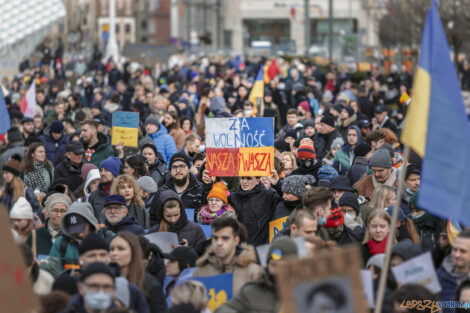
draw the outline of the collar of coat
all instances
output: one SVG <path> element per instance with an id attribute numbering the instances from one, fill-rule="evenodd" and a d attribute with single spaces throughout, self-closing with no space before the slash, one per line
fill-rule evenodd
<path id="1" fill-rule="evenodd" d="M 224 266 L 216 256 L 213 250 L 212 246 L 209 246 L 204 255 L 197 260 L 196 265 L 197 267 L 201 267 L 210 264 L 219 269 L 230 266 L 237 266 L 243 268 L 247 267 L 253 263 L 257 263 L 257 258 L 256 253 L 253 247 L 249 245 L 243 243 L 237 246 L 237 250 L 236 253 L 231 263 Z"/>

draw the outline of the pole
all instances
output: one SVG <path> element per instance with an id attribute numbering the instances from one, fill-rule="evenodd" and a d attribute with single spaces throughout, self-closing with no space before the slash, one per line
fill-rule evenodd
<path id="1" fill-rule="evenodd" d="M 389 234 L 387 242 L 386 247 L 385 263 L 380 276 L 379 285 L 374 313 L 381 313 L 384 297 L 386 283 L 389 271 L 390 265 L 392 246 L 392 241 L 394 236 L 390 235 Z M 392 219 L 391 232 L 394 232 L 399 211 L 400 207 L 400 203 L 403 195 L 404 189 L 404 184 L 406 169 L 402 168 L 400 172 L 398 186 L 398 190 L 396 198 L 397 200 L 394 206 L 392 215 Z M 407 160 L 409 159 L 410 149 L 406 144 L 404 147 L 404 159 Z"/>
<path id="2" fill-rule="evenodd" d="M 304 31 L 305 39 L 305 55 L 308 56 L 309 52 L 311 35 L 310 32 L 310 26 L 309 7 L 309 0 L 304 0 L 305 18 L 305 22 L 304 27 L 305 27 Z"/>
<path id="3" fill-rule="evenodd" d="M 333 0 L 329 0 L 329 4 L 328 23 L 328 50 L 329 63 L 331 64 L 333 60 Z"/>
<path id="4" fill-rule="evenodd" d="M 115 11 L 116 7 L 115 0 L 109 0 L 109 37 L 106 49 L 106 60 L 108 60 L 110 56 L 116 64 L 118 64 L 120 60 L 119 59 L 119 49 L 116 38 L 115 28 L 116 22 L 115 15 Z"/>

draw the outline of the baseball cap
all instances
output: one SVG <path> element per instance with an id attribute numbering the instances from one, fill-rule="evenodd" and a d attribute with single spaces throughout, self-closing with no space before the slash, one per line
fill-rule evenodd
<path id="1" fill-rule="evenodd" d="M 66 144 L 66 152 L 71 152 L 75 154 L 81 154 L 85 152 L 84 148 L 81 142 L 79 141 L 71 141 Z"/>
<path id="2" fill-rule="evenodd" d="M 68 222 L 69 227 L 68 232 L 72 234 L 78 234 L 84 232 L 86 228 L 87 222 L 87 220 L 81 216 L 76 214 L 69 214 L 71 215 L 67 216 Z"/>
<path id="3" fill-rule="evenodd" d="M 192 247 L 180 246 L 178 246 L 173 250 L 169 253 L 163 253 L 163 257 L 170 260 L 175 261 L 183 262 L 184 263 L 191 266 L 194 266 L 197 259 L 197 255 L 195 251 Z"/>

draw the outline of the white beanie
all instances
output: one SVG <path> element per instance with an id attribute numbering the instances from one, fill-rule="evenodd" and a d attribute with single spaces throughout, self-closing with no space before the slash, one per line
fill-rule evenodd
<path id="1" fill-rule="evenodd" d="M 62 203 L 66 205 L 67 209 L 68 209 L 72 202 L 69 196 L 62 193 L 54 193 L 50 195 L 49 195 L 44 203 L 47 211 L 50 215 L 52 208 L 52 206 L 56 203 Z"/>
<path id="2" fill-rule="evenodd" d="M 10 212 L 10 218 L 13 219 L 33 219 L 33 211 L 30 203 L 24 197 L 20 197 L 13 206 Z"/>

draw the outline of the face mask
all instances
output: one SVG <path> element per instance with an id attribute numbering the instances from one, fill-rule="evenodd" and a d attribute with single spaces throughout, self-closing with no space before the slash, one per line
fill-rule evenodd
<path id="1" fill-rule="evenodd" d="M 414 192 L 405 185 L 405 192 L 410 195 L 412 195 L 416 192 Z"/>
<path id="2" fill-rule="evenodd" d="M 319 116 L 322 115 L 323 115 L 324 109 L 320 108 L 317 113 Z"/>
<path id="3" fill-rule="evenodd" d="M 250 116 L 252 112 L 252 110 L 245 110 L 244 113 L 246 116 Z"/>
<path id="4" fill-rule="evenodd" d="M 110 295 L 102 291 L 98 291 L 100 292 L 86 292 L 84 298 L 85 303 L 92 309 L 95 310 L 105 310 L 107 309 L 111 306 L 112 300 Z"/>
<path id="5" fill-rule="evenodd" d="M 279 84 L 278 87 L 279 90 L 284 90 L 285 89 L 285 85 L 283 84 Z"/>
<path id="6" fill-rule="evenodd" d="M 427 212 L 424 212 L 418 215 L 413 215 L 409 216 L 414 220 L 417 220 L 424 216 L 426 213 Z"/>
<path id="7" fill-rule="evenodd" d="M 356 216 L 356 214 L 352 213 L 348 213 L 344 214 L 345 219 L 352 221 L 355 220 Z"/>
<path id="8" fill-rule="evenodd" d="M 312 160 L 308 159 L 306 160 L 299 160 L 299 164 L 303 167 L 308 168 L 310 168 L 313 164 Z"/>
<path id="9" fill-rule="evenodd" d="M 325 217 L 320 217 L 319 220 L 318 225 L 319 225 L 321 226 L 326 224 L 327 220 Z"/>

